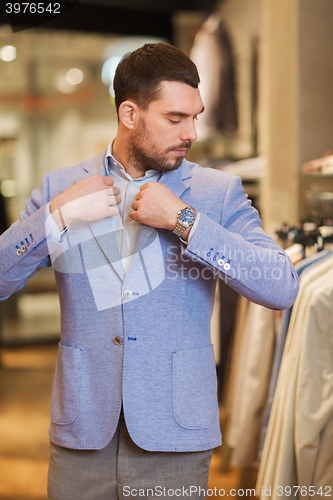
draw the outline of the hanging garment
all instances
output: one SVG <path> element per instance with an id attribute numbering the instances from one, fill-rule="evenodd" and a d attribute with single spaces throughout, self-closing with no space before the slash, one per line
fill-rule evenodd
<path id="1" fill-rule="evenodd" d="M 260 441 L 260 435 L 267 394 L 267 380 L 269 379 L 275 342 L 274 311 L 250 302 L 248 310 L 241 349 L 239 354 L 237 374 L 234 387 L 234 397 L 230 420 L 226 438 L 228 446 L 233 449 L 231 460 L 231 465 L 239 467 L 250 467 L 257 461 Z"/>
<path id="2" fill-rule="evenodd" d="M 261 451 L 259 457 L 260 460 L 263 445 L 267 431 L 268 421 L 270 416 L 273 399 L 283 354 L 293 306 L 283 311 L 281 316 L 281 320 L 276 349 L 274 355 L 274 359 L 267 403 L 261 441 Z M 332 250 L 324 250 L 308 258 L 304 259 L 295 266 L 297 274 L 301 277 L 302 273 L 305 273 L 310 270 L 312 266 L 324 261 L 326 259 L 332 257 Z M 293 252 L 287 249 L 288 256 L 293 260 L 293 255 L 295 256 L 296 245 L 294 245 L 290 249 L 294 248 Z"/>
<path id="3" fill-rule="evenodd" d="M 1 234 L 9 227 L 8 224 L 8 220 L 6 206 L 5 199 L 1 193 L 0 191 L 0 234 Z"/>
<path id="4" fill-rule="evenodd" d="M 224 385 L 225 387 L 225 379 L 227 376 L 227 370 L 236 322 L 236 317 L 239 298 L 240 300 L 240 295 L 229 287 L 221 280 L 218 281 L 218 286 L 220 294 L 220 349 L 219 364 L 217 372 L 218 380 L 219 401 L 221 401 Z"/>
<path id="5" fill-rule="evenodd" d="M 247 312 L 249 301 L 243 296 L 239 296 L 239 299 L 236 310 L 235 326 L 231 352 L 227 369 L 227 379 L 225 391 L 225 401 L 226 417 L 228 421 L 231 417 L 231 410 L 234 404 L 233 402 L 236 395 L 235 392 L 235 386 L 238 363 L 238 359 L 241 347 Z"/>
<path id="6" fill-rule="evenodd" d="M 217 283 L 213 308 L 210 325 L 211 335 L 211 341 L 214 347 L 215 364 L 218 366 L 220 361 L 220 298 L 219 283 Z"/>
<path id="7" fill-rule="evenodd" d="M 229 415 L 226 437 L 227 446 L 232 449 L 231 460 L 231 465 L 238 467 L 251 467 L 257 464 L 259 453 L 262 433 L 266 412 L 268 393 L 276 343 L 276 333 L 274 311 L 250 302 L 247 313 L 246 320 L 235 363 L 235 380 L 232 388 L 233 396 L 230 400 Z M 286 250 L 290 258 L 295 261 L 300 260 L 302 253 L 303 245 L 295 244 Z"/>
<path id="8" fill-rule="evenodd" d="M 237 111 L 235 91 L 235 82 L 233 53 L 230 40 L 219 12 L 213 12 L 203 23 L 196 35 L 190 54 L 190 56 L 197 66 L 201 80 L 200 87 L 199 86 L 205 108 L 205 112 L 198 116 L 198 135 L 202 139 L 210 136 L 211 132 L 216 130 L 223 131 L 233 131 L 237 129 L 238 125 Z"/>
<path id="9" fill-rule="evenodd" d="M 302 348 L 300 354 L 299 374 L 296 385 L 295 414 L 295 440 L 297 475 L 298 483 L 306 487 L 314 486 L 316 491 L 321 487 L 331 486 L 330 494 L 332 494 L 333 484 L 333 424 L 332 420 L 333 412 L 333 337 L 332 333 L 333 319 L 333 284 L 326 279 L 324 283 L 313 292 L 307 313 L 306 326 L 303 336 Z M 332 280 L 333 272 L 329 272 Z"/>
<path id="10" fill-rule="evenodd" d="M 271 488 L 271 499 L 281 498 L 281 488 L 311 485 L 315 487 L 314 481 L 324 476 L 329 486 L 332 482 L 332 471 L 318 468 L 322 462 L 325 466 L 332 445 L 332 436 L 330 440 L 330 447 L 323 443 L 323 435 L 327 435 L 332 420 L 333 402 L 330 390 L 333 363 L 331 358 L 333 351 L 330 343 L 320 340 L 321 330 L 331 334 L 332 322 L 328 315 L 333 309 L 333 302 L 330 291 L 333 287 L 333 256 L 314 266 L 301 276 L 300 291 L 293 308 L 288 334 L 277 383 L 257 480 L 257 495 L 264 499 L 263 490 Z M 308 404 L 309 399 L 313 398 L 316 403 L 315 411 L 310 405 L 309 421 L 301 409 Z M 308 369 L 305 365 L 306 352 L 311 363 Z M 313 378 L 310 369 L 315 365 L 314 373 L 322 373 Z M 316 343 L 317 348 L 311 348 L 312 342 Z M 326 307 L 326 319 L 322 314 Z M 320 321 L 323 316 L 327 322 Z M 308 461 L 304 458 L 311 455 Z M 302 495 L 302 499 L 310 497 Z M 318 361 L 318 355 L 323 361 Z"/>
<path id="11" fill-rule="evenodd" d="M 248 158 L 241 160 L 229 162 L 227 165 L 223 165 L 222 161 L 218 160 L 209 165 L 212 167 L 231 173 L 240 177 L 244 180 L 255 180 L 260 179 L 265 177 L 266 173 L 266 167 L 267 161 L 262 157 L 257 157 L 253 158 Z"/>

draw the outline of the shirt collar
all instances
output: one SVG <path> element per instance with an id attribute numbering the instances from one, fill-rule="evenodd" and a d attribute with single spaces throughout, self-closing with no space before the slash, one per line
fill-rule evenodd
<path id="1" fill-rule="evenodd" d="M 112 152 L 113 141 L 111 141 L 107 147 L 105 161 L 105 166 L 106 172 L 109 176 L 112 172 L 116 172 L 132 182 L 133 179 L 126 171 L 123 165 L 116 160 L 113 155 Z M 133 180 L 140 180 L 158 175 L 161 176 L 161 173 L 156 170 L 151 169 L 145 172 L 145 175 L 141 177 Z"/>

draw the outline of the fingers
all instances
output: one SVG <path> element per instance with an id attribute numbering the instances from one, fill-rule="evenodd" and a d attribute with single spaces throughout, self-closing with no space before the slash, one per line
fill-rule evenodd
<path id="1" fill-rule="evenodd" d="M 121 210 L 117 207 L 112 206 L 114 207 L 109 207 L 109 211 L 108 215 L 110 216 L 114 216 L 119 215 L 120 211 Z"/>
<path id="2" fill-rule="evenodd" d="M 140 191 L 137 194 L 135 198 L 136 200 L 140 200 L 142 197 L 146 195 L 146 194 L 141 193 L 148 188 L 149 184 L 154 184 L 153 182 L 148 184 L 148 183 L 143 185 L 140 187 Z"/>
<path id="3" fill-rule="evenodd" d="M 107 196 L 108 196 L 107 201 L 107 202 L 110 208 L 111 207 L 117 205 L 119 205 L 121 201 L 121 197 L 119 196 L 118 196 L 120 191 L 118 187 L 114 186 L 113 187 L 108 189 Z"/>
<path id="4" fill-rule="evenodd" d="M 108 191 L 109 195 L 111 196 L 115 196 L 119 195 L 120 190 L 119 189 L 117 186 L 114 186 L 108 189 Z"/>
<path id="5" fill-rule="evenodd" d="M 114 181 L 112 177 L 102 176 L 101 176 L 104 183 L 105 184 L 108 186 L 112 186 L 114 183 Z"/>
<path id="6" fill-rule="evenodd" d="M 107 189 L 114 185 L 114 179 L 111 177 L 104 176 L 100 175 L 96 175 L 79 182 L 87 183 L 85 184 L 91 188 L 92 188 L 92 191 L 98 191 L 102 190 Z"/>
<path id="7" fill-rule="evenodd" d="M 121 201 L 121 198 L 118 196 L 109 196 L 108 199 L 108 204 L 110 207 L 115 205 L 119 205 Z"/>
<path id="8" fill-rule="evenodd" d="M 129 218 L 130 220 L 139 222 L 139 219 L 138 219 L 136 211 L 134 211 L 129 214 Z"/>
<path id="9" fill-rule="evenodd" d="M 61 193 L 50 202 L 50 210 L 51 214 L 61 208 L 62 213 L 66 220 L 66 224 L 68 225 L 76 221 L 87 221 L 103 219 L 108 216 L 117 215 L 121 212 L 117 206 L 121 201 L 119 194 L 119 188 L 114 185 L 114 181 L 111 177 L 99 176 L 94 176 L 78 182 L 68 189 Z M 59 228 L 63 226 L 59 221 Z"/>

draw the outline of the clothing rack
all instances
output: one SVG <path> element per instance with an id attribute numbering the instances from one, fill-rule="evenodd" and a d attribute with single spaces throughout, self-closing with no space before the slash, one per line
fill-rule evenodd
<path id="1" fill-rule="evenodd" d="M 301 227 L 290 227 L 286 224 L 283 224 L 282 229 L 275 231 L 281 241 L 284 249 L 288 248 L 291 244 L 301 244 L 303 248 L 314 247 L 316 251 L 322 251 L 326 243 L 333 243 L 333 221 L 329 219 L 322 219 L 317 221 L 317 225 L 315 222 L 304 222 Z M 305 252 L 303 256 L 305 258 Z"/>
<path id="2" fill-rule="evenodd" d="M 310 218 L 314 221 L 323 220 L 327 223 L 322 225 L 331 225 L 333 217 L 333 192 L 329 191 L 314 191 L 310 190 L 305 192 L 305 198 L 307 203 L 310 208 L 311 212 Z"/>
<path id="3" fill-rule="evenodd" d="M 226 471 L 230 465 L 241 469 L 244 481 L 250 472 L 260 471 L 258 485 L 262 479 L 267 484 L 267 475 L 262 472 L 267 460 L 262 461 L 263 442 L 266 435 L 276 385 L 281 365 L 292 309 L 279 313 L 249 302 L 243 315 L 241 328 L 234 330 L 235 341 L 232 355 L 226 409 L 225 438 L 222 452 L 224 468 Z M 315 281 L 316 271 L 314 266 L 329 258 L 333 265 L 333 223 L 326 218 L 317 222 L 307 221 L 299 227 L 294 227 L 284 224 L 277 233 L 299 274 L 307 267 L 313 266 L 311 284 Z M 279 471 L 279 477 L 283 478 L 283 469 L 287 467 L 282 464 Z M 306 346 L 300 341 L 298 347 L 306 350 Z M 289 479 L 285 477 L 283 485 L 288 486 Z M 240 324 L 240 314 L 235 322 Z M 332 474 L 327 479 L 331 485 Z M 261 496 L 260 487 L 256 495 Z M 319 369 L 312 359 L 314 368 Z M 296 472 L 291 479 L 295 482 Z M 328 196 L 317 198 L 327 200 Z M 302 461 L 302 478 L 304 469 Z M 317 472 L 324 469 L 318 467 Z M 246 485 L 250 489 L 250 481 Z M 309 314 L 305 307 L 304 313 Z M 267 458 L 267 445 L 265 455 Z"/>

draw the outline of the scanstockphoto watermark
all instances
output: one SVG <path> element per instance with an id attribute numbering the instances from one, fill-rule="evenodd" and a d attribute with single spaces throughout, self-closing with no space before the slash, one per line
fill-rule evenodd
<path id="1" fill-rule="evenodd" d="M 193 485 L 193 486 L 177 488 L 169 488 L 161 486 L 156 486 L 153 488 L 132 488 L 129 486 L 123 486 L 123 496 L 132 498 L 134 497 L 149 498 L 156 497 L 173 498 L 177 497 L 184 498 L 199 497 L 203 498 L 210 497 L 229 497 L 227 496 L 236 497 L 255 497 L 255 489 L 234 489 L 226 490 L 222 488 L 208 488 L 208 489 Z"/>
<path id="2" fill-rule="evenodd" d="M 213 264 L 222 258 L 226 261 L 230 260 L 232 262 L 251 264 L 259 263 L 259 265 L 265 263 L 269 264 L 285 262 L 285 256 L 284 252 L 269 248 L 256 247 L 253 245 L 249 248 L 245 250 L 244 249 L 228 247 L 227 245 L 222 245 L 222 247 L 217 250 L 210 248 L 202 250 L 195 250 L 190 260 L 184 250 L 180 253 L 178 245 L 170 245 L 167 250 L 167 255 L 168 261 L 172 263 L 179 262 L 179 258 L 184 263 L 197 260 L 210 262 Z"/>
<path id="3" fill-rule="evenodd" d="M 174 245 L 167 248 L 167 275 L 168 279 L 202 280 L 210 280 L 217 277 L 222 278 L 226 283 L 231 280 L 244 281 L 265 281 L 269 280 L 273 282 L 283 279 L 283 263 L 285 260 L 285 255 L 275 250 L 258 248 L 245 250 L 239 249 L 234 250 L 225 247 L 218 251 L 211 249 L 193 252 L 191 256 L 184 249 L 180 252 L 178 247 Z"/>
<path id="4" fill-rule="evenodd" d="M 138 238 L 135 233 L 136 227 L 130 229 L 135 234 L 129 235 L 129 231 L 125 231 L 120 217 L 110 217 L 95 221 L 88 222 L 78 221 L 71 224 L 69 228 L 65 230 L 58 241 L 53 232 L 52 216 L 49 215 L 45 224 L 49 254 L 54 270 L 58 273 L 76 275 L 83 274 L 87 277 L 95 302 L 98 312 L 120 305 L 124 299 L 129 302 L 149 293 L 159 286 L 165 279 L 165 269 L 162 249 L 157 231 L 147 226 L 140 227 L 140 249 L 130 255 L 130 263 L 127 255 L 121 258 L 120 247 L 129 237 Z M 129 266 L 135 279 L 135 288 L 122 289 L 122 283 Z"/>
<path id="5" fill-rule="evenodd" d="M 272 267 L 265 265 L 265 264 L 259 267 L 251 265 L 252 266 L 246 267 L 242 266 L 241 263 L 237 263 L 236 267 L 231 267 L 228 272 L 223 274 L 223 280 L 227 283 L 232 280 L 243 281 L 258 281 L 269 280 L 275 282 L 283 278 L 283 270 L 279 267 Z M 188 266 L 181 264 L 177 266 L 173 264 L 168 264 L 167 269 L 168 270 L 167 279 L 174 280 L 179 278 L 185 280 L 195 280 L 202 279 L 208 281 L 221 276 L 222 271 L 214 267 L 209 268 L 194 266 Z"/>

